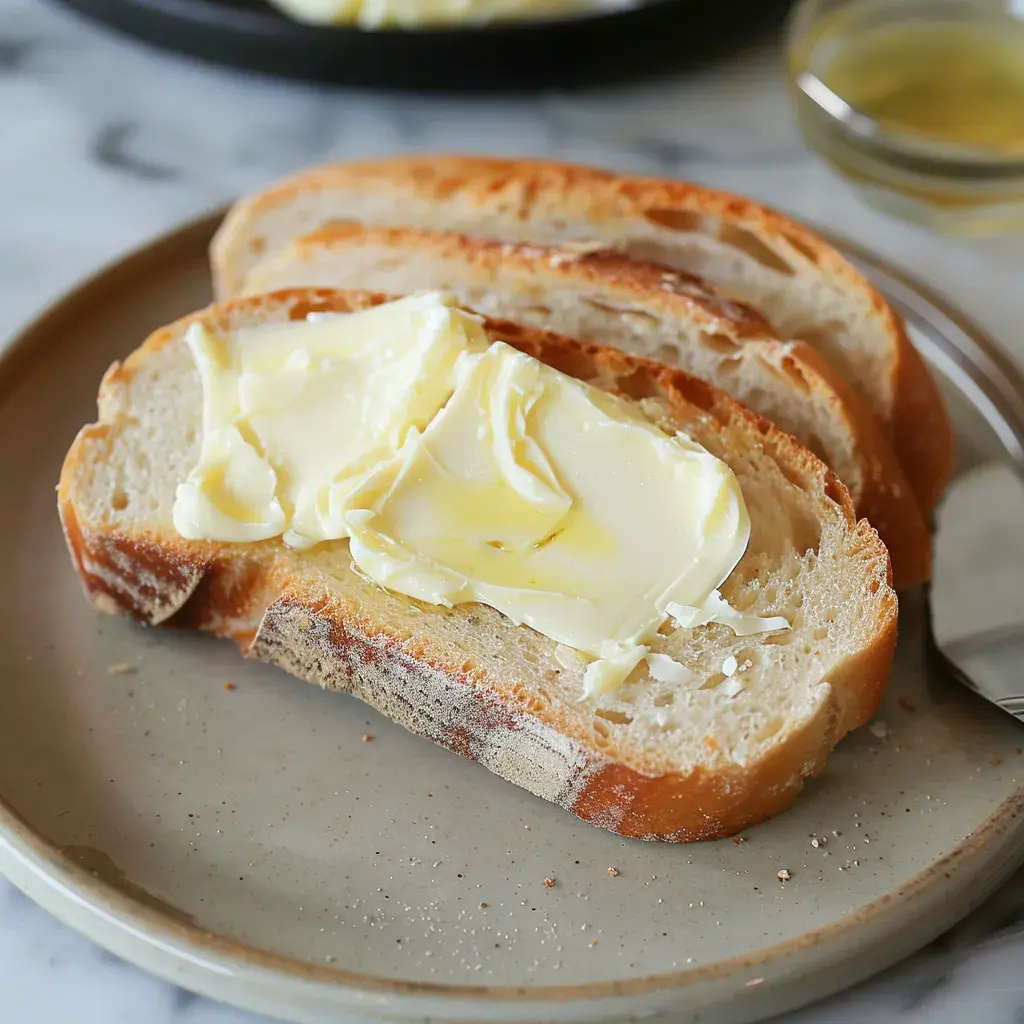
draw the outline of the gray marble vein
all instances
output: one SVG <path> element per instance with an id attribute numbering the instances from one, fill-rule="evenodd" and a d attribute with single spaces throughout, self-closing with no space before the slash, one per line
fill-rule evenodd
<path id="1" fill-rule="evenodd" d="M 335 92 L 214 70 L 137 47 L 34 0 L 0 0 L 0 196 L 0 336 L 5 336 L 78 277 L 157 232 L 309 161 L 426 148 L 558 157 L 698 180 L 749 193 L 852 236 L 931 280 L 1023 359 L 1018 282 L 1024 251 L 1021 239 L 968 243 L 943 242 L 869 210 L 800 146 L 789 117 L 777 53 L 770 47 L 746 52 L 711 69 L 668 80 L 572 96 L 553 94 L 515 100 L 409 97 Z M 141 1022 L 148 1024 L 254 1024 L 256 1017 L 201 999 L 130 967 L 59 924 L 5 883 L 0 881 L 0 1021 L 22 1024 Z M 926 951 L 845 994 L 786 1017 L 787 1024 L 857 1024 L 864 1021 L 1003 1024 L 1024 1020 L 1024 872 L 987 904 Z"/>

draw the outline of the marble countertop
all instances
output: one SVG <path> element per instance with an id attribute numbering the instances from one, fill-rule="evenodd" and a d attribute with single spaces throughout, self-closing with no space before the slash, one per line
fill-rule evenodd
<path id="1" fill-rule="evenodd" d="M 698 73 L 595 93 L 508 99 L 468 99 L 347 93 L 263 80 L 203 67 L 144 50 L 34 0 L 3 0 L 0 24 L 0 193 L 4 198 L 0 235 L 0 337 L 6 336 L 74 280 L 137 242 L 294 168 L 310 162 L 423 148 L 556 157 L 699 180 L 750 194 L 843 233 L 911 270 L 945 293 L 1022 360 L 1019 285 L 1024 239 L 965 243 L 941 240 L 869 210 L 800 145 L 788 116 L 777 51 L 767 43 Z M 257 1018 L 201 999 L 142 973 L 69 931 L 0 880 L 0 1019 L 17 1024 L 144 1022 L 148 1024 L 253 1024 Z M 786 1018 L 787 1023 L 887 1021 L 994 1024 L 1024 1021 L 1024 877 L 1022 872 L 1000 894 L 933 946 L 867 984 Z"/>

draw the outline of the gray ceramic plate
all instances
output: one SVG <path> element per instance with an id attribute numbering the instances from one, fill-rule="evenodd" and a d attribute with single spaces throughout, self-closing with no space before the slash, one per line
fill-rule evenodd
<path id="1" fill-rule="evenodd" d="M 0 524 L 5 566 L 0 587 L 0 868 L 24 891 L 64 920 L 127 959 L 210 996 L 299 1022 L 376 1020 L 601 1021 L 652 1015 L 681 1020 L 747 1021 L 815 999 L 880 969 L 934 937 L 991 892 L 1024 857 L 1024 729 L 926 668 L 922 603 L 905 598 L 898 663 L 879 721 L 848 738 L 792 810 L 747 834 L 746 841 L 674 847 L 627 841 L 594 828 L 391 725 L 348 698 L 322 693 L 269 668 L 245 663 L 230 645 L 99 618 L 83 602 L 60 535 L 52 492 L 62 458 L 79 425 L 93 417 L 96 385 L 108 362 L 134 348 L 149 330 L 208 301 L 205 247 L 213 220 L 167 237 L 88 282 L 30 327 L 0 362 Z M 1022 443 L 992 383 L 963 375 L 968 359 L 936 335 L 928 344 L 944 377 L 965 464 Z"/>

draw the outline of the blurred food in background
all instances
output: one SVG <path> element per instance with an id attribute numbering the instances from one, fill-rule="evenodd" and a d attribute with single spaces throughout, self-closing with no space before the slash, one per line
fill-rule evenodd
<path id="1" fill-rule="evenodd" d="M 155 47 L 212 63 L 293 79 L 336 85 L 411 90 L 530 92 L 546 89 L 603 85 L 677 71 L 730 54 L 757 40 L 776 40 L 792 0 L 574 0 L 54 0 L 60 4 Z"/>
<path id="2" fill-rule="evenodd" d="M 636 0 L 269 0 L 275 7 L 296 21 L 313 25 L 351 25 L 366 29 L 409 28 L 433 26 L 476 25 L 505 20 L 541 19 L 588 11 L 610 11 L 633 6 Z"/>

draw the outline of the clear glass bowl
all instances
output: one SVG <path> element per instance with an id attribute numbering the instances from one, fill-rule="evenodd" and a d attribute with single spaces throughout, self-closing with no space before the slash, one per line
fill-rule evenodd
<path id="1" fill-rule="evenodd" d="M 787 25 L 787 63 L 798 124 L 805 141 L 851 181 L 873 206 L 945 233 L 982 235 L 1024 230 L 1024 1 L 1011 0 L 799 0 Z"/>

